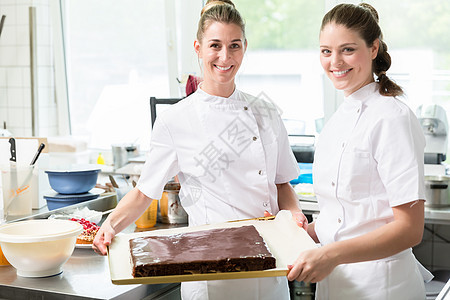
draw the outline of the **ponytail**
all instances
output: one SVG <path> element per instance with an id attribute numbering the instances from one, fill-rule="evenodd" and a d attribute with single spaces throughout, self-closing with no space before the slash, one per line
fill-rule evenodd
<path id="1" fill-rule="evenodd" d="M 378 82 L 380 87 L 379 90 L 380 94 L 386 96 L 392 96 L 394 97 L 403 95 L 404 93 L 401 87 L 394 82 L 386 75 L 386 71 L 390 68 L 391 64 L 391 58 L 387 50 L 388 49 L 386 43 L 380 39 L 380 44 L 377 56 L 373 61 L 372 66 L 373 71 L 377 77 Z"/>

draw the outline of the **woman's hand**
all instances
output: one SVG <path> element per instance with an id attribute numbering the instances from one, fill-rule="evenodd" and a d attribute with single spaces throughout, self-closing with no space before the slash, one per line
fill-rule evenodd
<path id="1" fill-rule="evenodd" d="M 295 280 L 299 281 L 310 282 L 314 283 L 322 280 L 331 273 L 337 264 L 334 260 L 330 258 L 326 251 L 326 247 L 316 248 L 318 249 L 307 250 L 301 253 L 293 265 L 288 265 L 289 272 L 286 278 L 291 281 Z"/>
<path id="2" fill-rule="evenodd" d="M 116 234 L 114 229 L 113 229 L 108 221 L 105 221 L 97 233 L 93 242 L 93 243 L 92 247 L 95 252 L 101 255 L 106 255 L 107 253 L 107 246 L 111 245 L 112 240 Z"/>
<path id="3" fill-rule="evenodd" d="M 296 212 L 291 212 L 294 220 L 298 226 L 303 228 L 306 232 L 308 229 L 308 221 L 306 217 L 303 213 L 302 211 L 294 211 Z"/>

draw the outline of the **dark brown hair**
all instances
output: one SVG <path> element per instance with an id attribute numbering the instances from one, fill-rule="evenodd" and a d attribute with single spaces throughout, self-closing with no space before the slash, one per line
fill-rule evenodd
<path id="1" fill-rule="evenodd" d="M 324 16 L 321 27 L 321 32 L 328 23 L 334 23 L 338 25 L 342 25 L 351 30 L 355 30 L 365 42 L 368 47 L 372 46 L 376 39 L 379 39 L 379 46 L 378 53 L 372 64 L 372 72 L 376 75 L 380 87 L 379 91 L 381 95 L 390 96 L 398 96 L 403 95 L 403 91 L 401 87 L 394 82 L 386 75 L 386 71 L 391 67 L 391 58 L 387 51 L 388 49 L 386 43 L 382 40 L 383 38 L 381 29 L 379 25 L 379 19 L 377 11 L 370 5 L 366 3 L 360 3 L 359 5 L 349 4 L 341 4 L 337 5 Z"/>
<path id="2" fill-rule="evenodd" d="M 214 22 L 219 22 L 227 24 L 234 24 L 238 25 L 241 29 L 245 40 L 245 23 L 239 12 L 235 7 L 231 0 L 208 0 L 206 4 L 203 8 L 201 12 L 201 17 L 198 24 L 197 36 L 197 40 L 201 42 L 205 31 L 210 24 Z"/>

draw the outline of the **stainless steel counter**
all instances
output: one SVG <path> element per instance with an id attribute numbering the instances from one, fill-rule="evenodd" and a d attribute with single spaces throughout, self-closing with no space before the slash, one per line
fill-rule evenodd
<path id="1" fill-rule="evenodd" d="M 437 224 L 450 225 L 450 207 L 442 208 L 432 208 L 425 206 L 425 223 L 432 224 Z M 300 204 L 303 211 L 307 214 L 318 214 L 320 210 L 317 201 L 306 200 L 300 198 Z"/>
<path id="2" fill-rule="evenodd" d="M 44 278 L 28 278 L 17 276 L 16 271 L 12 266 L 0 266 L 0 299 L 145 299 L 165 299 L 163 295 L 177 288 L 180 284 L 134 285 L 115 285 L 111 282 L 107 256 L 97 255 L 91 248 L 76 248 L 70 258 L 63 266 L 63 272 L 55 276 Z M 115 194 L 108 194 L 97 199 L 85 202 L 78 205 L 49 212 L 46 207 L 39 210 L 33 211 L 33 215 L 23 219 L 39 219 L 46 218 L 51 214 L 69 212 L 78 207 L 87 207 L 92 210 L 107 211 L 115 207 L 117 203 Z M 158 224 L 150 230 L 173 227 L 177 225 L 168 225 Z M 132 224 L 124 232 L 142 231 Z"/>

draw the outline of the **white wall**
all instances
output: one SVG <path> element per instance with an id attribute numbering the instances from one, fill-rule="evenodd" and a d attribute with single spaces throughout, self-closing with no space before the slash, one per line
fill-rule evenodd
<path id="1" fill-rule="evenodd" d="M 32 136 L 32 102 L 30 45 L 29 6 L 36 7 L 36 40 L 37 44 L 36 55 L 36 84 L 35 111 L 37 111 L 35 132 L 35 136 L 43 136 L 56 135 L 58 131 L 55 96 L 54 69 L 52 46 L 52 31 L 49 12 L 50 8 L 49 0 L 26 0 L 22 1 L 8 0 L 0 0 L 0 15 L 6 15 L 5 23 L 0 40 L 0 127 L 5 122 L 8 129 L 16 136 Z"/>

